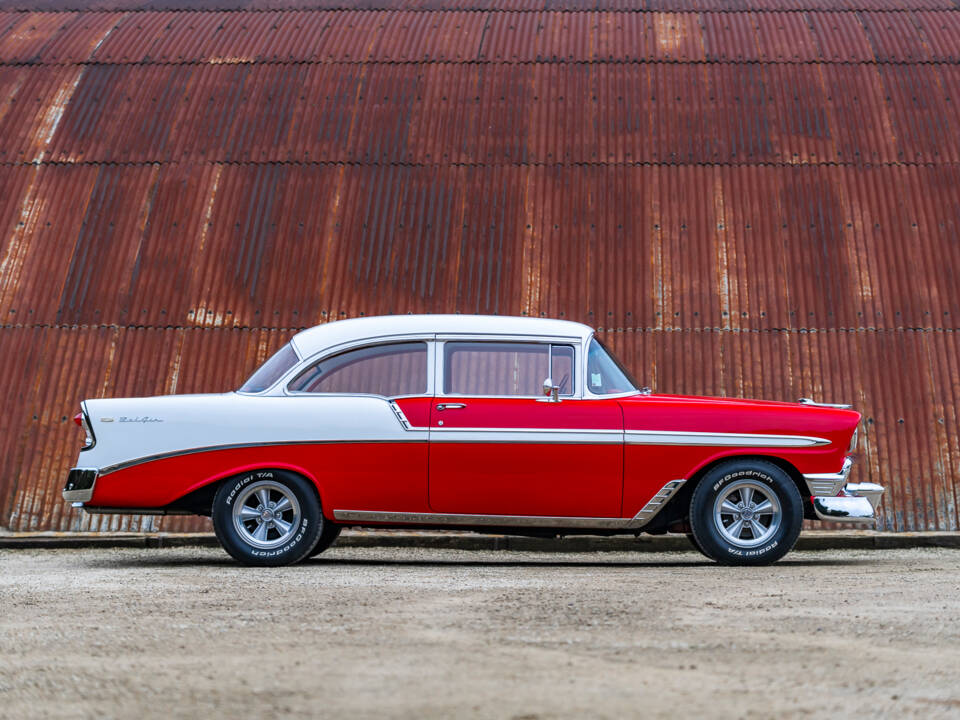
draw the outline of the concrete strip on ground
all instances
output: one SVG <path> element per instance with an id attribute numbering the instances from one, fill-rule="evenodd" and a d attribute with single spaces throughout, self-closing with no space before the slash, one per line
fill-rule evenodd
<path id="1" fill-rule="evenodd" d="M 363 548 L 400 547 L 469 550 L 507 550 L 541 552 L 584 552 L 597 551 L 620 552 L 656 552 L 687 551 L 692 548 L 686 537 L 680 534 L 603 537 L 597 536 L 569 536 L 561 538 L 542 538 L 457 532 L 380 530 L 346 530 L 337 541 L 337 546 Z M 0 549 L 39 549 L 205 547 L 218 545 L 215 536 L 209 533 L 176 534 L 172 533 L 12 533 L 0 531 Z M 922 547 L 960 548 L 960 532 L 935 532 L 889 533 L 869 531 L 812 531 L 801 535 L 794 549 L 800 551 L 846 549 L 906 549 Z"/>

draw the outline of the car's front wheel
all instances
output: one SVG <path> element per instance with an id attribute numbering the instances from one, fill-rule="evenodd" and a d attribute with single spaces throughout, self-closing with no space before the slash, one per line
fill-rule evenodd
<path id="1" fill-rule="evenodd" d="M 306 558 L 317 544 L 324 522 L 318 497 L 312 485 L 298 474 L 280 470 L 264 470 L 245 473 L 225 481 L 215 495 L 212 510 L 212 518 L 216 536 L 226 551 L 237 560 L 247 565 L 278 566 L 293 564 Z"/>
<path id="2" fill-rule="evenodd" d="M 768 461 L 751 459 L 726 461 L 707 472 L 693 493 L 690 509 L 690 524 L 697 543 L 705 554 L 721 563 L 731 565 L 760 565 L 769 564 L 781 558 L 793 547 L 800 533 L 803 516 L 802 499 L 795 483 L 783 469 Z"/>

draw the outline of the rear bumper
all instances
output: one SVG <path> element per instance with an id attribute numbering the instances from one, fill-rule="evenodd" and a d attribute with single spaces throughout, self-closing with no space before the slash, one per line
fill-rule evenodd
<path id="1" fill-rule="evenodd" d="M 811 499 L 816 517 L 822 521 L 869 523 L 875 519 L 877 507 L 884 491 L 882 486 L 871 483 L 847 483 L 853 462 L 848 456 L 844 461 L 841 471 L 836 473 L 808 474 L 804 476 L 811 494 Z"/>
<path id="2" fill-rule="evenodd" d="M 67 502 L 76 503 L 83 503 L 88 502 L 92 499 L 95 486 L 99 473 L 98 469 L 90 468 L 72 468 L 69 472 L 68 477 L 63 492 L 63 497 Z"/>

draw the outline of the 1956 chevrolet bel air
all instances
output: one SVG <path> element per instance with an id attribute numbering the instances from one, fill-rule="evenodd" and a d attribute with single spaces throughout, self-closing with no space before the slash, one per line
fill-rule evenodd
<path id="1" fill-rule="evenodd" d="M 251 566 L 295 563 L 329 548 L 344 526 L 457 528 L 499 533 L 538 535 L 684 532 L 704 555 L 727 565 L 768 564 L 782 557 L 795 544 L 804 518 L 871 523 L 884 488 L 877 485 L 848 483 L 860 415 L 844 406 L 662 395 L 641 389 L 586 325 L 557 320 L 459 315 L 425 315 L 353 319 L 330 323 L 301 332 L 268 360 L 235 393 L 85 400 L 76 420 L 86 431 L 86 444 L 67 480 L 63 498 L 91 513 L 208 514 L 226 552 Z"/>

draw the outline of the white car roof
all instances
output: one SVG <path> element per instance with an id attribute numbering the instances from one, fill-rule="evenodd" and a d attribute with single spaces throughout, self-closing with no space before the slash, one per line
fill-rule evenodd
<path id="1" fill-rule="evenodd" d="M 480 315 L 441 314 L 422 314 L 367 317 L 332 322 L 310 328 L 299 333 L 292 340 L 301 357 L 305 358 L 328 348 L 351 342 L 388 336 L 438 334 L 484 334 L 518 336 L 539 336 L 588 339 L 593 333 L 593 328 L 576 322 L 542 318 Z"/>

